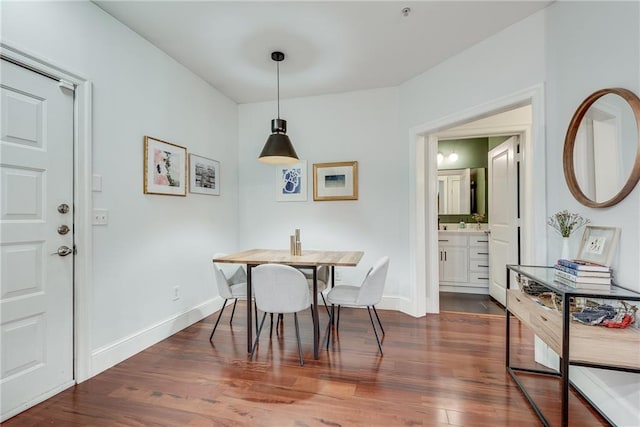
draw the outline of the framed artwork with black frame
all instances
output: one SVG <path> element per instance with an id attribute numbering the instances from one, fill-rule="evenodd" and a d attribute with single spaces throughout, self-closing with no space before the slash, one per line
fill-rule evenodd
<path id="1" fill-rule="evenodd" d="M 212 195 L 220 195 L 220 162 L 215 160 L 211 159 L 191 153 L 189 157 L 189 172 L 190 179 L 189 192 L 192 193 Z"/>

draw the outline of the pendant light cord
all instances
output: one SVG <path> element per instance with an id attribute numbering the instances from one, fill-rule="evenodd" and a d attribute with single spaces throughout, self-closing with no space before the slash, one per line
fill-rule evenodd
<path id="1" fill-rule="evenodd" d="M 279 62 L 276 62 L 277 68 L 277 114 L 279 120 L 280 118 L 279 99 Z"/>

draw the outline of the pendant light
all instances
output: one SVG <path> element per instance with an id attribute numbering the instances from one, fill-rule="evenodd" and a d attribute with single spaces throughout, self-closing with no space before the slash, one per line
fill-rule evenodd
<path id="1" fill-rule="evenodd" d="M 275 50 L 271 55 L 272 60 L 276 62 L 277 70 L 277 104 L 278 118 L 271 121 L 271 129 L 272 133 L 268 138 L 260 155 L 258 160 L 263 163 L 268 164 L 275 165 L 292 164 L 298 162 L 298 157 L 292 144 L 289 138 L 286 134 L 286 120 L 280 119 L 279 98 L 279 63 L 285 59 L 284 53 Z"/>

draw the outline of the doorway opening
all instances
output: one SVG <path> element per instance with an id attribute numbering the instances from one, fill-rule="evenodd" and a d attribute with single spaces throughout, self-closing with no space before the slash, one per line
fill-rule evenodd
<path id="1" fill-rule="evenodd" d="M 438 237 L 438 211 L 437 207 L 438 191 L 438 140 L 443 139 L 518 135 L 520 140 L 520 183 L 512 184 L 519 195 L 522 215 L 518 221 L 516 209 L 504 215 L 508 222 L 520 227 L 521 238 L 515 240 L 520 241 L 521 253 L 519 258 L 516 251 L 508 251 L 507 263 L 540 263 L 546 260 L 546 219 L 544 137 L 544 105 L 542 85 L 438 120 L 413 129 L 416 147 L 416 292 L 418 313 L 438 313 L 440 309 L 440 269 Z M 506 282 L 504 263 L 492 266 L 491 278 L 500 284 Z M 529 119 L 524 122 L 516 120 L 504 120 L 522 110 L 528 110 Z M 513 152 L 514 165 L 518 153 Z M 489 223 L 493 215 L 488 211 Z"/>
<path id="2" fill-rule="evenodd" d="M 504 265 L 520 263 L 519 147 L 531 123 L 531 106 L 527 105 L 458 127 L 440 132 L 436 135 L 438 147 L 438 182 L 437 195 L 439 267 L 439 294 L 440 310 L 481 314 L 504 314 L 506 284 L 504 280 Z M 520 133 L 502 132 L 497 128 L 523 128 Z M 464 136 L 451 138 L 448 133 Z"/>

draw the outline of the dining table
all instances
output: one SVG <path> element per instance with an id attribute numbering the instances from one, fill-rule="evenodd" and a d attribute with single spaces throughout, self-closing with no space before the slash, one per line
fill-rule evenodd
<path id="1" fill-rule="evenodd" d="M 330 270 L 330 282 L 332 288 L 335 284 L 335 267 L 355 267 L 364 255 L 363 251 L 343 251 L 305 250 L 299 255 L 292 255 L 290 250 L 268 249 L 251 249 L 215 258 L 211 261 L 218 263 L 245 264 L 247 268 L 247 352 L 250 353 L 253 345 L 252 308 L 252 278 L 251 271 L 253 267 L 264 264 L 283 264 L 298 268 L 312 270 L 313 284 L 313 304 L 312 311 L 314 335 L 314 359 L 319 359 L 319 342 L 320 338 L 318 308 L 318 282 L 317 271 L 320 266 L 327 266 Z"/>

